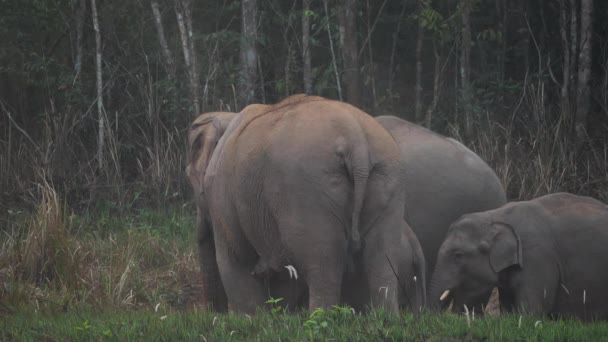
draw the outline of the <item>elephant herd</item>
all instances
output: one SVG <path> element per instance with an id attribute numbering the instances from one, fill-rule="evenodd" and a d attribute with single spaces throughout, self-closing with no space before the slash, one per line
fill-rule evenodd
<path id="1" fill-rule="evenodd" d="M 505 192 L 495 172 L 479 157 L 459 142 L 392 116 L 373 117 L 346 103 L 315 96 L 293 95 L 274 105 L 252 104 L 237 113 L 217 112 L 202 114 L 193 121 L 189 133 L 189 163 L 185 171 L 193 190 L 197 211 L 197 239 L 205 305 L 215 310 L 253 313 L 270 298 L 284 298 L 280 303 L 292 309 L 330 308 L 334 305 L 348 305 L 358 310 L 379 306 L 389 311 L 446 308 L 450 302 L 454 310 L 484 306 L 494 286 L 499 288 L 501 307 L 505 310 L 573 316 L 585 319 L 608 317 L 608 232 L 608 207 L 594 199 L 561 193 L 544 196 L 533 200 L 507 203 Z"/>

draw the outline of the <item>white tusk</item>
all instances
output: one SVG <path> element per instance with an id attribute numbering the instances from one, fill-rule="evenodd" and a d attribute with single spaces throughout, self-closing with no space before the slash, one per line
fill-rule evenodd
<path id="1" fill-rule="evenodd" d="M 442 295 L 441 294 L 440 301 L 441 301 L 445 300 L 449 295 L 450 294 L 450 290 L 448 289 L 449 290 L 445 290 Z"/>

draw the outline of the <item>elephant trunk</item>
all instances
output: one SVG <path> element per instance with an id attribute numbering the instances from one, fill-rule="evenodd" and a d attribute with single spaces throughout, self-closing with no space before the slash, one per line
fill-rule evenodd
<path id="1" fill-rule="evenodd" d="M 438 311 L 441 309 L 446 308 L 454 297 L 454 286 L 453 282 L 445 275 L 450 273 L 447 273 L 440 268 L 442 267 L 436 267 L 434 273 L 432 277 L 431 284 L 429 290 L 428 307 L 433 311 Z"/>
<path id="2" fill-rule="evenodd" d="M 216 259 L 216 251 L 213 236 L 209 222 L 199 214 L 197 219 L 199 228 L 198 237 L 199 258 L 200 270 L 202 275 L 203 305 L 209 309 L 221 312 L 227 311 L 227 298 L 223 286 Z"/>

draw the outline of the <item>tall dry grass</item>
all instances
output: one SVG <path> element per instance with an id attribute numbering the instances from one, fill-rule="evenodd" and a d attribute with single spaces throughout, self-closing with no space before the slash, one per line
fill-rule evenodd
<path id="1" fill-rule="evenodd" d="M 152 307 L 159 303 L 177 307 L 191 307 L 198 302 L 195 298 L 200 294 L 197 262 L 193 250 L 193 239 L 189 236 L 176 237 L 168 235 L 177 229 L 190 229 L 192 222 L 187 214 L 173 223 L 152 218 L 146 218 L 143 212 L 139 218 L 131 212 L 132 219 L 100 217 L 83 218 L 68 210 L 63 201 L 51 184 L 41 181 L 34 196 L 39 202 L 33 212 L 14 213 L 14 219 L 2 233 L 0 257 L 0 313 L 16 311 L 22 306 L 32 306 L 41 310 L 69 310 L 73 307 L 80 306 L 127 308 Z M 138 223 L 148 220 L 148 224 Z"/>

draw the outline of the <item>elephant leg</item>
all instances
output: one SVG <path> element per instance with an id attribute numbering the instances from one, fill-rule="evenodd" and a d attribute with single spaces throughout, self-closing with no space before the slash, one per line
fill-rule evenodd
<path id="1" fill-rule="evenodd" d="M 258 307 L 262 307 L 268 298 L 264 285 L 264 280 L 254 276 L 251 272 L 258 257 L 256 252 L 251 245 L 249 245 L 242 235 L 235 233 L 239 231 L 238 221 L 234 220 L 231 216 L 225 216 L 221 224 L 226 224 L 221 227 L 216 227 L 215 232 L 215 240 L 217 259 L 217 263 L 228 302 L 228 307 L 231 311 L 247 313 L 251 314 L 255 313 Z M 227 235 L 232 238 L 226 239 Z"/>
<path id="2" fill-rule="evenodd" d="M 315 212 L 309 213 L 298 212 L 287 215 L 285 221 L 281 222 L 281 230 L 286 246 L 293 256 L 294 264 L 302 268 L 301 272 L 307 284 L 309 297 L 308 307 L 310 311 L 320 308 L 327 309 L 340 304 L 342 281 L 346 262 L 346 242 L 343 226 L 335 221 L 335 216 L 325 215 L 317 209 Z M 298 219 L 303 217 L 307 219 Z"/>
<path id="3" fill-rule="evenodd" d="M 399 273 L 400 265 L 403 265 L 403 251 L 399 251 L 399 234 L 392 234 L 376 230 L 370 232 L 366 238 L 363 253 L 364 272 L 367 276 L 371 305 L 375 307 L 381 307 L 390 312 L 398 312 L 399 294 L 402 290 L 396 276 L 403 277 Z"/>
<path id="4" fill-rule="evenodd" d="M 227 310 L 227 304 L 226 297 L 216 261 L 216 254 L 215 245 L 210 223 L 204 218 L 199 209 L 197 216 L 198 238 L 197 236 L 200 271 L 201 271 L 204 302 L 205 306 L 211 309 L 219 312 L 223 312 Z"/>
<path id="5" fill-rule="evenodd" d="M 267 298 L 265 294 L 263 280 L 255 278 L 250 272 L 250 268 L 234 259 L 234 256 L 227 255 L 225 251 L 220 249 L 218 252 L 218 265 L 228 300 L 228 307 L 230 311 L 247 313 L 251 314 L 255 313 L 258 307 L 262 307 Z"/>
<path id="6" fill-rule="evenodd" d="M 562 283 L 560 289 L 557 267 L 553 265 L 545 265 L 541 268 L 540 260 L 531 260 L 521 272 L 519 272 L 511 278 L 510 284 L 513 294 L 515 309 L 516 310 L 530 314 L 542 314 L 551 312 L 553 308 L 558 291 L 562 291 L 569 294 L 569 290 Z"/>

